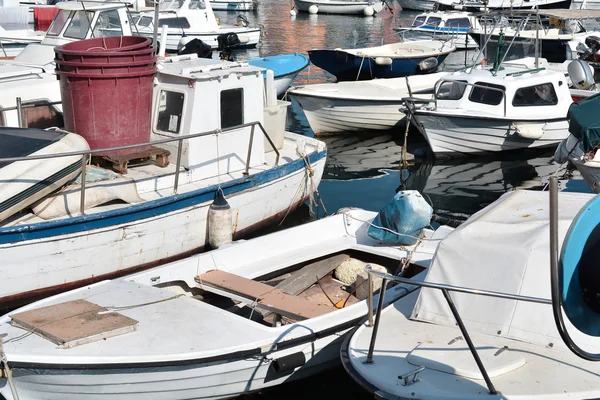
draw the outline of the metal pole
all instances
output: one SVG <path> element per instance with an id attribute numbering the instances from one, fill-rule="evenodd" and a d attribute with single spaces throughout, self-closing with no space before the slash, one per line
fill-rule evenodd
<path id="1" fill-rule="evenodd" d="M 373 281 L 372 274 L 368 273 L 368 283 L 369 287 L 368 304 L 368 325 L 369 327 L 373 327 Z"/>
<path id="2" fill-rule="evenodd" d="M 539 68 L 539 33 L 540 25 L 539 8 L 536 15 L 536 30 L 535 51 L 535 68 Z"/>
<path id="3" fill-rule="evenodd" d="M 82 157 L 82 163 L 81 161 L 82 167 L 81 177 L 80 200 L 80 213 L 81 215 L 85 215 L 85 199 L 86 177 L 86 172 L 87 160 L 88 154 L 84 154 Z"/>
<path id="4" fill-rule="evenodd" d="M 16 99 L 17 117 L 18 121 L 18 125 L 21 129 L 23 127 L 22 112 L 22 106 L 21 97 L 17 97 Z"/>
<path id="5" fill-rule="evenodd" d="M 558 271 L 558 185 L 556 176 L 551 176 L 549 180 L 549 194 L 550 200 L 549 204 L 550 208 L 549 222 L 550 236 L 550 259 L 551 271 Z"/>
<path id="6" fill-rule="evenodd" d="M 252 125 L 251 130 L 247 157 L 245 173 L 244 171 L 243 175 L 248 177 L 249 173 L 249 169 L 251 154 L 252 150 L 252 146 L 255 128 L 255 125 Z"/>
<path id="7" fill-rule="evenodd" d="M 470 337 L 451 298 L 447 289 L 441 289 L 446 300 L 455 318 L 463 336 L 468 345 L 472 355 L 485 381 L 488 388 L 489 393 L 493 395 L 497 394 L 497 392 L 487 373 L 484 366 Z"/>
<path id="8" fill-rule="evenodd" d="M 376 340 L 377 333 L 380 321 L 380 316 L 383 306 L 383 302 L 385 295 L 387 280 L 383 278 L 382 284 L 379 295 L 378 306 L 376 314 L 376 318 L 374 323 L 374 327 L 372 333 L 366 363 L 369 364 L 373 363 L 373 356 L 374 348 Z"/>
<path id="9" fill-rule="evenodd" d="M 182 140 L 181 138 L 178 142 L 177 158 L 176 165 L 175 177 L 174 186 L 174 194 L 177 194 L 179 178 L 179 173 L 181 161 L 182 151 Z M 219 162 L 218 159 L 217 162 Z"/>
<path id="10" fill-rule="evenodd" d="M 154 19 L 153 22 L 153 45 L 155 52 L 155 54 L 157 54 L 159 49 L 157 45 L 158 41 L 158 27 L 159 23 L 160 7 L 160 1 L 155 1 Z"/>

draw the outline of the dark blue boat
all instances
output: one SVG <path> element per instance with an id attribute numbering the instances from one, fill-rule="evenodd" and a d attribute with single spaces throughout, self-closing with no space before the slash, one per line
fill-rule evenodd
<path id="1" fill-rule="evenodd" d="M 376 78 L 390 78 L 401 77 L 432 72 L 437 68 L 456 47 L 453 43 L 434 40 L 423 40 L 417 41 L 403 42 L 368 48 L 356 49 L 312 50 L 308 51 L 311 62 L 317 66 L 336 76 L 338 81 L 355 80 L 366 80 Z"/>

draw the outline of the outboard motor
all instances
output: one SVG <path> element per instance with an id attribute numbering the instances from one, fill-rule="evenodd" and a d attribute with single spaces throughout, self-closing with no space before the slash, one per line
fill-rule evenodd
<path id="1" fill-rule="evenodd" d="M 193 54 L 197 54 L 198 58 L 203 58 L 212 59 L 212 50 L 211 46 L 196 38 L 194 38 L 186 43 L 179 47 L 177 53 L 178 55 Z"/>
<path id="2" fill-rule="evenodd" d="M 233 33 L 220 34 L 222 35 L 217 36 L 217 40 L 220 59 L 230 61 L 234 61 L 233 56 L 231 52 L 234 48 L 240 47 L 241 42 L 237 34 Z"/>
<path id="3" fill-rule="evenodd" d="M 589 36 L 585 38 L 585 45 L 587 48 L 579 58 L 583 60 L 590 61 L 599 61 L 597 54 L 600 49 L 600 38 L 596 36 Z"/>
<path id="4" fill-rule="evenodd" d="M 249 22 L 247 18 L 242 15 L 238 15 L 237 18 L 237 25 L 244 27 L 247 27 L 249 24 Z"/>
<path id="5" fill-rule="evenodd" d="M 592 88 L 595 83 L 594 71 L 593 67 L 589 65 L 586 61 L 580 60 L 574 60 L 569 63 L 568 68 L 568 75 L 570 79 L 573 86 L 578 89 L 584 90 L 588 90 Z"/>

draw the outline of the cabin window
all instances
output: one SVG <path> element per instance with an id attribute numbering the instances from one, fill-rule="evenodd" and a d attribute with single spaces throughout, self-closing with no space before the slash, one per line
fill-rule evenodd
<path id="1" fill-rule="evenodd" d="M 462 98 L 467 86 L 465 81 L 444 81 L 440 86 L 437 93 L 437 98 L 440 100 L 458 100 Z"/>
<path id="2" fill-rule="evenodd" d="M 205 0 L 190 0 L 189 7 L 189 9 L 195 10 L 196 9 L 205 9 L 206 7 L 204 1 Z"/>
<path id="3" fill-rule="evenodd" d="M 190 25 L 186 17 L 177 17 L 175 18 L 169 18 L 159 19 L 159 27 L 162 27 L 164 25 L 168 25 L 170 29 L 171 28 L 176 28 L 189 29 Z"/>
<path id="4" fill-rule="evenodd" d="M 427 21 L 426 25 L 432 26 L 436 26 L 436 27 L 440 25 L 441 19 L 442 18 L 436 17 L 430 17 Z"/>
<path id="5" fill-rule="evenodd" d="M 90 23 L 94 17 L 94 13 L 81 10 L 73 13 L 71 20 L 64 34 L 65 37 L 80 39 L 85 39 L 88 31 L 90 27 Z"/>
<path id="6" fill-rule="evenodd" d="M 131 26 L 137 25 L 141 18 L 141 17 L 139 14 L 133 15 L 131 13 L 127 13 L 128 18 Z"/>
<path id="7" fill-rule="evenodd" d="M 502 86 L 484 82 L 476 82 L 475 85 L 471 91 L 469 98 L 470 101 L 477 103 L 485 104 L 490 105 L 498 105 L 502 102 L 504 95 L 505 87 Z"/>
<path id="8" fill-rule="evenodd" d="M 446 24 L 447 27 L 469 28 L 470 28 L 471 24 L 468 18 L 457 18 L 455 19 L 449 19 Z"/>
<path id="9" fill-rule="evenodd" d="M 158 115 L 156 129 L 159 131 L 176 134 L 180 134 L 184 102 L 184 93 L 162 90 L 160 94 L 158 102 Z"/>
<path id="10" fill-rule="evenodd" d="M 138 25 L 142 27 L 148 27 L 151 25 L 152 21 L 152 17 L 145 16 L 140 18 Z"/>
<path id="11" fill-rule="evenodd" d="M 427 16 L 420 16 L 414 19 L 413 26 L 416 27 L 423 25 L 425 21 L 426 17 Z"/>
<path id="12" fill-rule="evenodd" d="M 184 1 L 182 0 L 172 0 L 170 1 L 166 1 L 160 4 L 160 10 L 175 10 L 180 9 L 183 5 Z"/>
<path id="13" fill-rule="evenodd" d="M 50 36 L 58 36 L 63 29 L 69 17 L 70 12 L 63 10 L 59 10 L 46 34 Z"/>
<path id="14" fill-rule="evenodd" d="M 93 32 L 95 37 L 122 36 L 123 32 L 122 30 L 121 21 L 117 10 L 111 10 L 107 11 L 104 11 L 99 14 L 98 19 L 95 25 Z"/>
<path id="15" fill-rule="evenodd" d="M 543 84 L 521 88 L 516 91 L 513 100 L 512 105 L 516 107 L 529 106 L 557 105 L 558 101 L 554 86 L 550 83 Z"/>
<path id="16" fill-rule="evenodd" d="M 22 119 L 24 127 L 44 129 L 51 127 L 63 127 L 64 125 L 63 114 L 58 111 L 54 106 L 49 104 L 48 100 L 34 100 L 21 103 L 23 106 L 28 105 L 33 105 L 35 106 L 23 108 L 21 112 L 22 114 Z"/>
<path id="17" fill-rule="evenodd" d="M 237 89 L 232 89 L 221 91 L 220 107 L 221 113 L 221 128 L 223 129 L 237 126 L 243 124 L 244 120 L 243 109 L 244 102 L 243 95 L 243 91 L 242 87 Z"/>
<path id="18" fill-rule="evenodd" d="M 4 112 L 0 112 L 0 126 L 6 126 L 5 123 Z M 0 106 L 1 109 L 3 107 L 1 106 Z"/>

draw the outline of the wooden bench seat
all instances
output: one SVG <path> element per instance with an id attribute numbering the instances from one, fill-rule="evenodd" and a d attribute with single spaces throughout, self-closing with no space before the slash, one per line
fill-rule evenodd
<path id="1" fill-rule="evenodd" d="M 334 307 L 330 305 L 315 302 L 288 294 L 278 288 L 233 274 L 219 270 L 212 270 L 196 277 L 195 280 L 201 289 L 240 301 L 251 304 L 255 304 L 261 308 L 293 319 L 300 320 L 312 318 L 334 311 Z"/>

